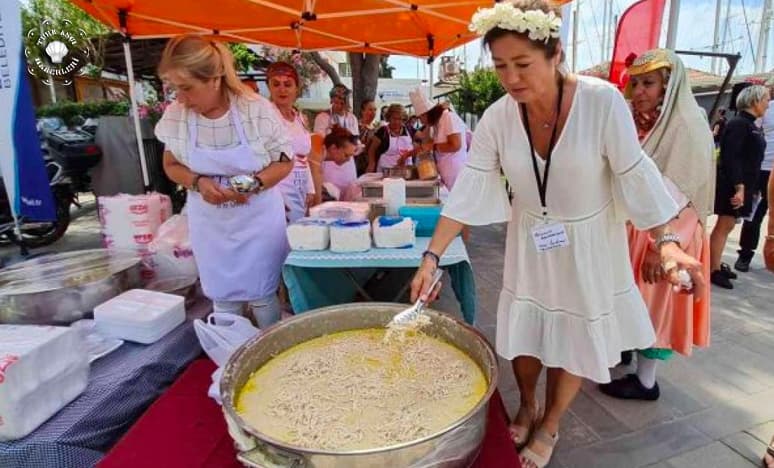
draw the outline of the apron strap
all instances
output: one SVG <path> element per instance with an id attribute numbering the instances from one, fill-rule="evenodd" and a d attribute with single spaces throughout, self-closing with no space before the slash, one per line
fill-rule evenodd
<path id="1" fill-rule="evenodd" d="M 230 110 L 230 118 L 236 129 L 238 134 L 241 146 L 249 147 L 249 143 L 246 134 L 241 117 L 239 114 L 236 104 L 236 99 L 233 100 L 235 101 L 231 103 Z"/>
<path id="2" fill-rule="evenodd" d="M 198 136 L 198 126 L 197 113 L 189 109 L 187 111 L 187 122 L 188 128 L 189 142 L 188 151 L 191 151 L 196 148 L 196 144 Z"/>

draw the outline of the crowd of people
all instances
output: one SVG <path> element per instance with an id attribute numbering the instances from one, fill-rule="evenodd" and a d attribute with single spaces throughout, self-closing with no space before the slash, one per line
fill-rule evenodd
<path id="1" fill-rule="evenodd" d="M 163 166 L 172 180 L 190 189 L 187 208 L 191 240 L 205 292 L 219 312 L 240 313 L 246 306 L 262 328 L 280 318 L 277 296 L 281 268 L 288 252 L 285 225 L 307 215 L 309 207 L 328 199 L 343 198 L 361 174 L 414 163 L 419 154 L 434 154 L 441 181 L 451 191 L 435 232 L 412 283 L 412 298 L 435 299 L 439 290 L 427 290 L 445 249 L 467 226 L 507 222 L 504 271 L 497 316 L 496 350 L 510 362 L 520 391 L 520 406 L 509 428 L 525 468 L 547 466 L 559 437 L 560 422 L 586 378 L 599 384 L 599 390 L 613 398 L 655 400 L 661 395 L 655 374 L 659 362 L 710 344 L 710 292 L 705 280 L 730 288 L 733 271 L 719 260 L 729 233 L 739 219 L 745 219 L 736 271 L 747 271 L 759 240 L 759 230 L 769 202 L 764 184 L 771 179 L 774 145 L 765 142 L 774 135 L 774 112 L 766 86 L 749 85 L 735 99 L 738 114 L 711 127 L 693 96 L 684 65 L 674 52 L 657 48 L 638 57 L 628 66 L 629 82 L 623 93 L 605 81 L 569 73 L 564 64 L 560 10 L 547 0 L 512 0 L 475 13 L 471 28 L 482 36 L 506 94 L 484 112 L 473 137 L 449 104 L 432 102 L 420 88 L 410 93 L 413 117 L 398 103 L 381 108 L 379 122 L 374 100 L 363 101 L 357 118 L 351 110 L 351 90 L 340 84 L 330 90 L 330 106 L 308 123 L 296 105 L 301 85 L 296 69 L 286 62 L 273 63 L 267 70 L 268 100 L 240 84 L 229 51 L 219 43 L 195 35 L 171 39 L 158 66 L 161 78 L 176 90 L 177 99 L 166 111 L 155 132 L 166 146 Z M 229 189 L 228 176 L 253 173 L 259 186 L 249 195 Z M 629 359 L 636 355 L 634 372 L 612 381 L 610 369 Z M 547 368 L 546 393 L 542 405 L 535 389 L 542 369 Z M 774 240 L 770 224 L 764 255 L 774 265 Z M 715 212 L 719 218 L 710 236 L 706 219 Z M 512 189 L 507 194 L 503 173 Z M 721 155 L 715 163 L 716 144 Z"/>

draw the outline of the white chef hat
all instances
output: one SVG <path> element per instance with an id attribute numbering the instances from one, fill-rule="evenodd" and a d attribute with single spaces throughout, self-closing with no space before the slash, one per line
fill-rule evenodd
<path id="1" fill-rule="evenodd" d="M 413 107 L 415 115 L 421 115 L 427 112 L 435 106 L 435 105 L 431 100 L 427 98 L 422 88 L 418 87 L 413 91 L 409 92 L 409 97 Z"/>

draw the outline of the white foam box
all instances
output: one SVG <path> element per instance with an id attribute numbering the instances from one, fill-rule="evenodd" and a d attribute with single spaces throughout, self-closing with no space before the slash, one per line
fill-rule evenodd
<path id="1" fill-rule="evenodd" d="M 138 289 L 134 289 L 125 292 L 118 296 L 94 308 L 94 318 L 98 332 L 120 339 L 146 344 L 154 343 L 185 321 L 184 297 L 180 296 L 153 291 Z"/>
<path id="2" fill-rule="evenodd" d="M 328 249 L 330 241 L 330 227 L 331 221 L 323 219 L 309 218 L 303 218 L 291 224 L 287 228 L 287 233 L 288 239 L 291 249 L 302 251 L 319 251 Z"/>
<path id="3" fill-rule="evenodd" d="M 330 202 L 325 202 L 310 208 L 310 217 L 317 218 L 331 219 L 349 221 L 364 221 L 369 219 L 370 210 L 370 206 L 368 202 L 348 202 L 332 201 Z"/>
<path id="4" fill-rule="evenodd" d="M 335 223 L 330 226 L 330 250 L 333 252 L 343 253 L 362 252 L 370 250 L 371 244 L 370 221 L 349 222 L 339 222 Z"/>
<path id="5" fill-rule="evenodd" d="M 373 220 L 373 237 L 374 243 L 377 248 L 405 248 L 412 247 L 415 243 L 415 224 L 411 218 L 398 216 L 381 216 Z"/>
<path id="6" fill-rule="evenodd" d="M 63 327 L 28 325 L 0 325 L 0 441 L 16 440 L 28 435 L 82 393 L 87 386 L 89 371 L 89 356 L 79 333 L 74 329 Z"/>

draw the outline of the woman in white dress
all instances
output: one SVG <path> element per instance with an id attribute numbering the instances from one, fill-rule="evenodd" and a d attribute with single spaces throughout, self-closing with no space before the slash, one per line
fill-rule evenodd
<path id="1" fill-rule="evenodd" d="M 427 290 L 440 256 L 464 226 L 508 222 L 503 282 L 498 306 L 496 344 L 498 354 L 511 361 L 520 391 L 521 406 L 510 428 L 525 468 L 546 466 L 558 438 L 560 420 L 578 392 L 583 377 L 603 384 L 610 381 L 609 369 L 619 361 L 621 350 L 647 348 L 656 340 L 649 316 L 632 274 L 627 245 L 626 220 L 631 220 L 639 229 L 650 230 L 672 284 L 680 284 L 678 270 L 688 270 L 698 293 L 705 287 L 700 263 L 678 248 L 679 239 L 664 227 L 678 212 L 653 161 L 642 152 L 628 106 L 620 92 L 610 84 L 593 78 L 576 76 L 563 71 L 559 11 L 544 0 L 501 2 L 474 15 L 472 29 L 485 37 L 500 81 L 508 93 L 487 109 L 475 131 L 469 161 L 460 174 L 412 285 L 412 297 L 422 295 L 434 299 L 438 292 Z M 535 386 L 544 366 L 548 368 L 544 415 L 540 419 Z M 501 168 L 515 191 L 511 206 L 501 176 Z"/>
<path id="2" fill-rule="evenodd" d="M 463 120 L 445 104 L 435 104 L 427 98 L 420 87 L 409 93 L 412 105 L 421 122 L 430 129 L 431 141 L 424 142 L 420 148 L 406 153 L 406 157 L 414 157 L 419 150 L 426 151 L 433 151 L 436 158 L 437 167 L 443 183 L 448 190 L 452 189 L 459 174 L 467 160 L 467 149 L 466 140 L 467 128 Z"/>
<path id="3" fill-rule="evenodd" d="M 291 142 L 295 154 L 294 167 L 290 174 L 278 184 L 284 200 L 286 209 L 288 222 L 293 222 L 305 216 L 309 206 L 314 202 L 315 186 L 310 168 L 310 162 L 320 165 L 320 161 L 310 160 L 315 155 L 311 154 L 312 145 L 310 133 L 307 128 L 303 115 L 294 107 L 299 94 L 299 77 L 297 71 L 291 64 L 284 62 L 275 62 L 268 67 L 266 72 L 271 100 L 275 106 Z"/>

